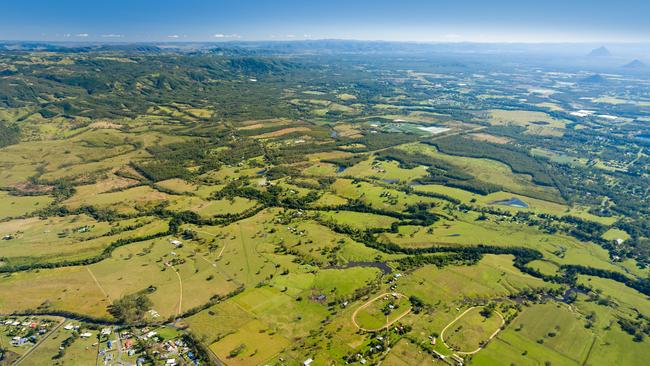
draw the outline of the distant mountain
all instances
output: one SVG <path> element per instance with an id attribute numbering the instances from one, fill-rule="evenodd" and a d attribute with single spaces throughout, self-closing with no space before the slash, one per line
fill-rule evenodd
<path id="1" fill-rule="evenodd" d="M 611 54 L 609 50 L 606 47 L 602 46 L 601 47 L 594 49 L 586 56 L 589 57 L 607 57 L 611 56 Z"/>
<path id="2" fill-rule="evenodd" d="M 606 83 L 609 81 L 608 80 L 599 74 L 595 74 L 584 78 L 580 80 L 581 83 L 592 84 L 599 84 Z"/>
<path id="3" fill-rule="evenodd" d="M 637 59 L 636 59 L 632 61 L 622 66 L 622 67 L 630 69 L 635 69 L 646 68 L 647 66 L 646 64 Z"/>

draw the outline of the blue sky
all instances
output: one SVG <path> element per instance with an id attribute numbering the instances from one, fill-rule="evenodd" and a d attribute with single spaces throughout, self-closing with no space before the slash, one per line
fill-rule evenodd
<path id="1" fill-rule="evenodd" d="M 0 39 L 10 40 L 87 41 L 205 41 L 320 39 L 324 38 L 437 42 L 469 41 L 480 42 L 583 42 L 650 41 L 650 1 L 632 0 L 607 1 L 599 0 L 427 0 L 329 0 L 325 1 L 305 0 L 258 0 L 254 1 L 194 0 L 171 1 L 167 0 L 5 0 L 0 5 Z"/>

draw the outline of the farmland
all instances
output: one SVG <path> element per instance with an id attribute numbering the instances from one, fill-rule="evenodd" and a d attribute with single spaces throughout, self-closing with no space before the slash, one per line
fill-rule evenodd
<path id="1" fill-rule="evenodd" d="M 650 307 L 647 146 L 632 136 L 647 133 L 641 119 L 650 117 L 644 105 L 610 101 L 643 99 L 627 83 L 646 91 L 648 81 L 637 75 L 602 86 L 580 84 L 582 69 L 561 74 L 523 62 L 515 67 L 498 58 L 484 64 L 462 55 L 452 63 L 424 55 L 409 60 L 389 54 L 350 54 L 342 58 L 316 49 L 304 53 L 254 46 L 249 48 L 132 50 L 114 47 L 51 51 L 0 49 L 0 258 L 0 366 L 18 361 L 21 365 L 168 364 L 291 365 L 371 364 L 400 365 L 612 365 L 633 365 L 650 356 Z M 624 116 L 624 123 L 605 124 L 599 114 L 570 113 L 577 108 Z M 566 85 L 562 93 L 553 92 L 555 85 Z"/>

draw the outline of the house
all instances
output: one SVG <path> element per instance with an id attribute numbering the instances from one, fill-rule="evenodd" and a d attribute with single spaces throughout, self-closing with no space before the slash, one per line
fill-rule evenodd
<path id="1" fill-rule="evenodd" d="M 309 366 L 313 361 L 313 359 L 311 358 L 309 358 L 303 362 L 303 366 Z"/>
<path id="2" fill-rule="evenodd" d="M 83 338 L 88 338 L 92 336 L 92 333 L 88 332 L 87 332 L 80 334 L 80 337 Z"/>
<path id="3" fill-rule="evenodd" d="M 182 245 L 182 242 L 178 240 L 174 239 L 170 241 L 171 244 L 177 247 L 178 247 Z"/>
<path id="4" fill-rule="evenodd" d="M 71 323 L 70 323 L 65 326 L 64 327 L 65 330 L 72 330 L 74 329 L 74 325 Z"/>

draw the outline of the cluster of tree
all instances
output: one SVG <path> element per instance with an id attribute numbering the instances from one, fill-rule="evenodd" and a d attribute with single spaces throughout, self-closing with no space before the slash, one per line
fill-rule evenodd
<path id="1" fill-rule="evenodd" d="M 610 279 L 621 283 L 640 292 L 646 296 L 650 296 L 650 278 L 635 279 L 628 277 L 628 276 L 618 272 L 579 265 L 562 265 L 561 268 L 566 272 L 566 277 L 575 282 L 578 274 L 587 275 Z"/>
<path id="2" fill-rule="evenodd" d="M 347 168 L 357 164 L 368 159 L 368 154 L 356 154 L 346 157 L 336 158 L 324 159 L 323 162 L 334 164 L 343 167 Z"/>
<path id="3" fill-rule="evenodd" d="M 177 161 L 167 160 L 155 160 L 157 161 L 143 162 L 132 162 L 131 166 L 146 178 L 154 182 L 157 182 L 173 178 L 189 179 L 191 175 L 190 171 L 189 171 Z"/>
<path id="4" fill-rule="evenodd" d="M 20 127 L 16 124 L 12 124 L 10 125 L 4 122 L 0 121 L 0 148 L 10 145 L 18 143 L 20 138 Z"/>
<path id="5" fill-rule="evenodd" d="M 434 265 L 438 267 L 442 267 L 450 265 L 472 265 L 477 263 L 482 257 L 481 253 L 469 252 L 464 253 L 456 253 L 432 255 L 415 255 L 406 257 L 396 260 L 396 264 L 398 265 L 400 270 L 407 270 L 427 265 Z"/>
<path id="6" fill-rule="evenodd" d="M 213 195 L 213 198 L 218 199 L 237 197 L 242 197 L 257 201 L 268 207 L 280 207 L 302 209 L 318 199 L 320 195 L 317 191 L 311 191 L 303 196 L 291 194 L 287 194 L 286 190 L 279 186 L 273 185 L 266 187 L 266 190 L 260 190 L 248 185 L 243 180 L 238 180 L 230 183 Z"/>
<path id="7" fill-rule="evenodd" d="M 137 324 L 143 321 L 145 314 L 152 308 L 152 301 L 143 293 L 132 294 L 127 295 L 113 301 L 108 310 L 111 315 L 120 321 L 127 324 Z"/>
<path id="8" fill-rule="evenodd" d="M 526 151 L 513 145 L 505 144 L 497 144 L 485 141 L 479 141 L 455 135 L 424 142 L 435 146 L 441 151 L 447 154 L 461 156 L 490 159 L 499 161 L 509 166 L 514 173 L 528 174 L 532 176 L 534 182 L 542 185 L 551 186 L 556 185 L 546 166 L 540 161 L 533 157 Z"/>
<path id="9" fill-rule="evenodd" d="M 635 342 L 642 342 L 645 336 L 646 335 L 650 335 L 650 322 L 646 319 L 642 317 L 640 319 L 634 320 L 626 318 L 619 317 L 617 321 L 622 330 L 631 335 L 632 335 Z"/>

